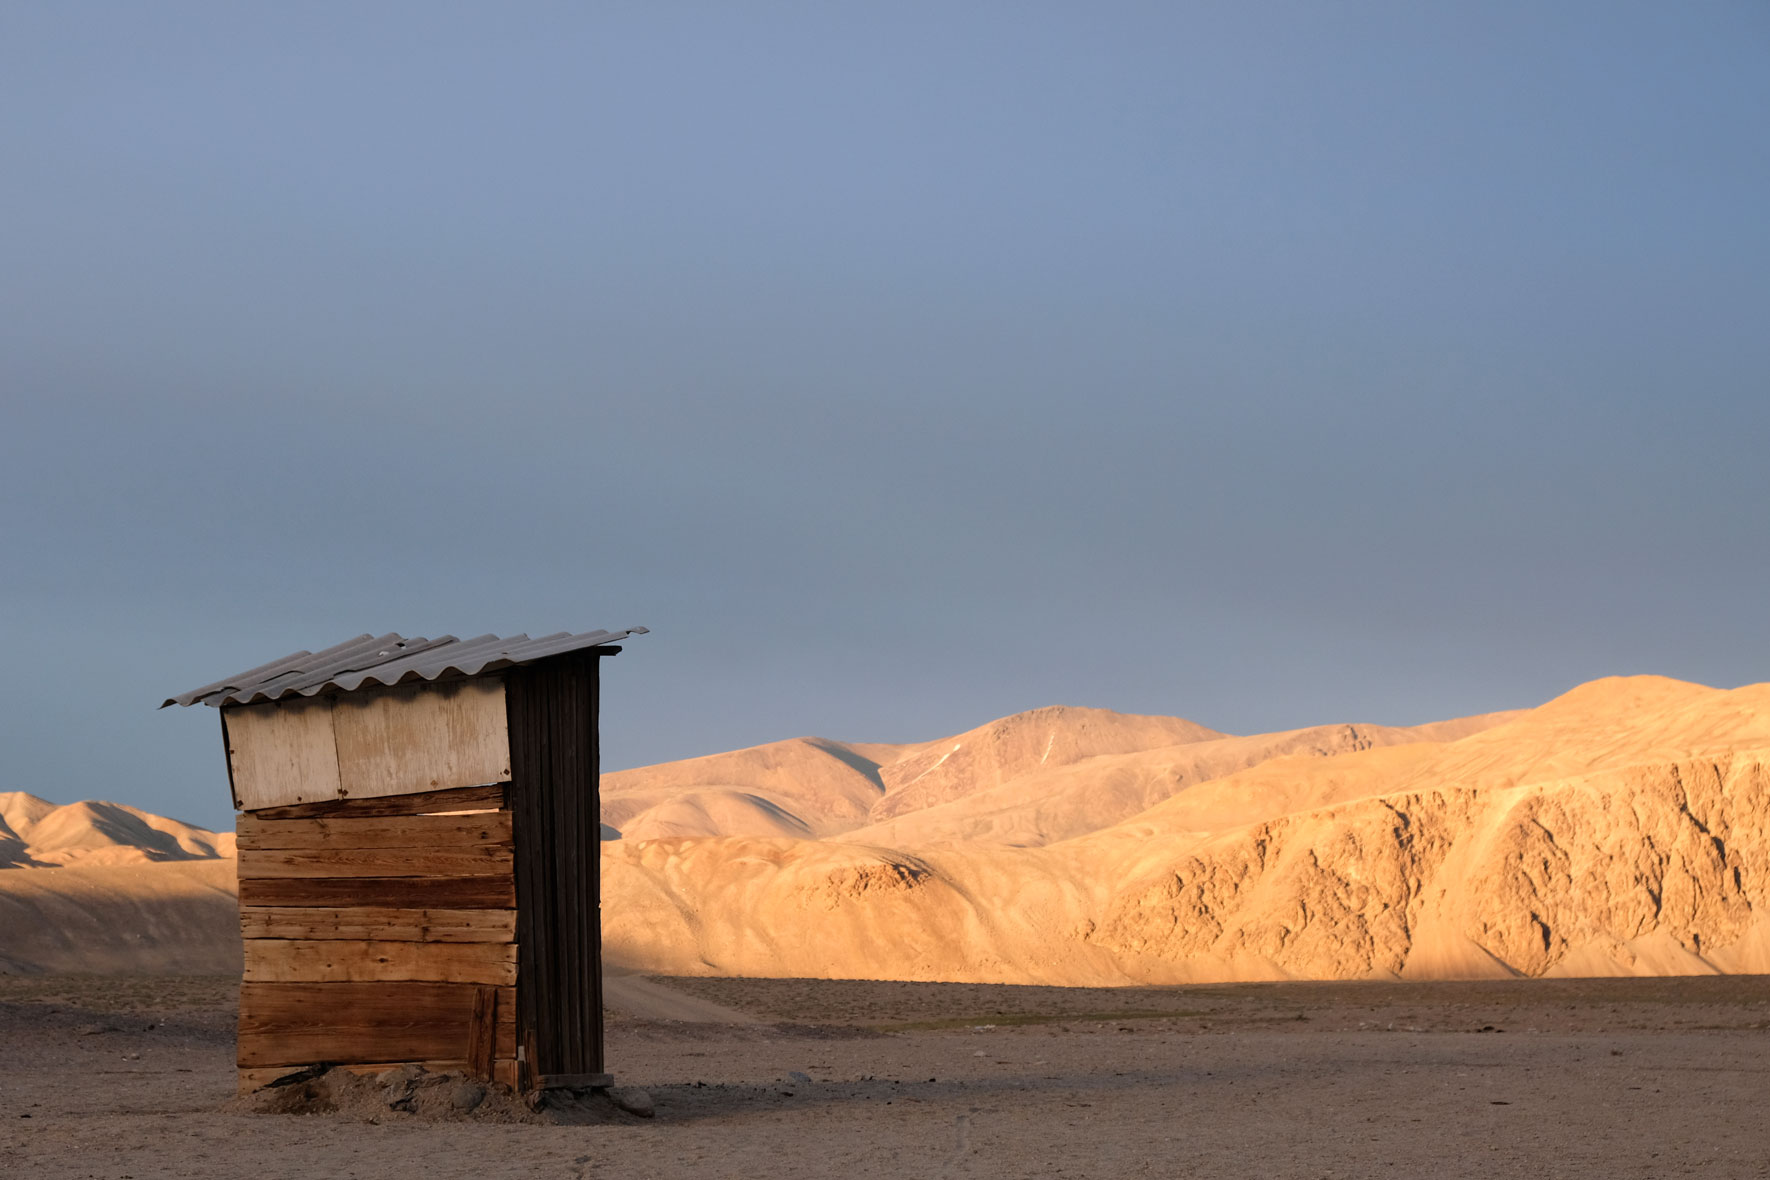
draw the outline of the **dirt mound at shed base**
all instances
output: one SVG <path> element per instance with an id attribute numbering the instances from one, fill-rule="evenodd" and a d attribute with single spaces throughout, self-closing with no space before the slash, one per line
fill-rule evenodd
<path id="1" fill-rule="evenodd" d="M 294 1115 L 324 1115 L 373 1124 L 404 1122 L 473 1122 L 503 1124 L 581 1125 L 635 1121 L 631 1102 L 620 1103 L 603 1091 L 553 1091 L 526 1097 L 501 1084 L 480 1082 L 459 1071 L 434 1072 L 412 1064 L 373 1073 L 357 1073 L 345 1068 L 318 1068 L 295 1072 L 262 1089 L 236 1099 L 232 1108 L 243 1113 Z"/>

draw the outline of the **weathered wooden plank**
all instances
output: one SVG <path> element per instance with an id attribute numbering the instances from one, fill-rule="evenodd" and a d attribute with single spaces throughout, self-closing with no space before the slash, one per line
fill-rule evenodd
<path id="1" fill-rule="evenodd" d="M 440 850 L 409 848 L 342 848 L 243 850 L 239 851 L 238 878 L 435 877 L 466 877 L 513 873 L 513 854 L 510 844 L 485 844 Z"/>
<path id="2" fill-rule="evenodd" d="M 539 1057 L 537 1033 L 532 1023 L 524 1022 L 517 1031 L 521 1043 L 519 1076 L 522 1081 L 522 1087 L 526 1090 L 535 1089 L 536 1069 L 535 1064 Z M 519 985 L 518 994 L 521 995 L 525 988 Z"/>
<path id="3" fill-rule="evenodd" d="M 470 1074 L 482 1080 L 492 1080 L 495 1055 L 497 992 L 496 987 L 482 986 L 476 991 L 469 1042 L 468 1060 Z M 514 975 L 514 963 L 512 959 L 511 966 Z"/>
<path id="4" fill-rule="evenodd" d="M 346 817 L 270 820 L 251 814 L 240 816 L 236 823 L 238 846 L 241 851 L 391 848 L 418 848 L 446 850 L 485 844 L 509 845 L 512 839 L 511 817 L 507 812 L 492 811 L 457 815 L 423 815 L 384 817 Z"/>
<path id="5" fill-rule="evenodd" d="M 408 1064 L 415 1064 L 433 1073 L 468 1072 L 469 1066 L 465 1059 L 443 1059 L 417 1062 L 382 1062 L 338 1065 L 339 1069 L 361 1076 L 370 1076 Z M 307 1067 L 303 1065 L 278 1065 L 266 1067 L 242 1068 L 237 1071 L 239 1095 L 249 1094 Z M 515 1088 L 517 1084 L 517 1063 L 512 1059 L 500 1058 L 494 1060 L 492 1070 L 494 1080 L 503 1085 Z"/>
<path id="6" fill-rule="evenodd" d="M 468 1030 L 465 1020 L 460 1026 L 415 1033 L 378 1031 L 365 1034 L 326 1034 L 310 1029 L 273 1034 L 241 1033 L 238 1040 L 241 1069 L 274 1069 L 273 1078 L 310 1064 L 341 1065 L 380 1064 L 376 1062 L 359 1062 L 347 1055 L 357 1051 L 357 1046 L 366 1046 L 396 1063 L 420 1063 L 435 1062 L 447 1068 L 469 1071 L 464 1049 Z M 505 1029 L 499 1028 L 498 1053 L 510 1052 Z M 454 1057 L 436 1057 L 450 1043 L 455 1044 Z"/>
<path id="7" fill-rule="evenodd" d="M 230 707 L 226 710 L 229 765 L 237 801 L 244 810 L 337 798 L 341 789 L 330 699 L 303 699 Z"/>
<path id="8" fill-rule="evenodd" d="M 248 982 L 333 982 L 426 981 L 512 986 L 516 983 L 516 957 L 514 944 L 474 943 L 434 943 L 406 941 L 248 939 L 244 941 L 244 980 Z"/>
<path id="9" fill-rule="evenodd" d="M 275 820 L 338 817 L 375 817 L 468 812 L 505 807 L 508 782 L 497 783 L 367 799 L 334 799 L 296 805 L 268 807 L 252 811 L 257 818 Z"/>
<path id="10" fill-rule="evenodd" d="M 514 941 L 516 917 L 513 910 L 481 909 L 407 909 L 380 907 L 275 907 L 247 906 L 240 910 L 242 936 L 247 939 L 366 940 L 453 943 L 508 943 Z"/>
<path id="11" fill-rule="evenodd" d="M 334 702 L 333 716 L 340 787 L 345 797 L 360 799 L 508 781 L 510 777 L 503 682 L 497 678 L 442 683 L 426 683 L 340 697 Z"/>
<path id="12" fill-rule="evenodd" d="M 376 983 L 354 982 L 310 983 L 245 983 L 241 985 L 237 1064 L 243 1068 L 320 1063 L 342 1064 L 467 1059 L 477 987 L 473 985 L 426 982 Z M 495 1056 L 515 1057 L 515 1030 L 513 989 L 505 988 L 498 992 Z"/>
<path id="13" fill-rule="evenodd" d="M 508 909 L 515 905 L 515 883 L 508 872 L 496 875 L 463 877 L 273 878 L 241 878 L 238 884 L 240 905 L 278 907 L 380 907 L 403 908 Z"/>

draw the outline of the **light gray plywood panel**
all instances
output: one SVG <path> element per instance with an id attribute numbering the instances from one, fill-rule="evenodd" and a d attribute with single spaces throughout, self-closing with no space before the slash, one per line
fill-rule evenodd
<path id="1" fill-rule="evenodd" d="M 225 715 L 228 751 L 237 805 L 246 810 L 338 798 L 341 789 L 330 700 L 294 700 L 285 702 L 230 707 Z"/>
<path id="2" fill-rule="evenodd" d="M 374 798 L 501 782 L 511 778 L 503 681 L 491 679 L 413 686 L 338 698 L 333 709 L 338 773 L 341 792 L 348 798 Z"/>

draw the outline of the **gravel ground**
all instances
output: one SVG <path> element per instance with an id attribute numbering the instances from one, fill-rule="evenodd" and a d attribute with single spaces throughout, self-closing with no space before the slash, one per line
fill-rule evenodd
<path id="1" fill-rule="evenodd" d="M 755 1025 L 704 1024 L 610 1016 L 609 1058 L 621 1084 L 649 1091 L 656 1119 L 612 1113 L 587 1126 L 537 1126 L 403 1114 L 286 1116 L 245 1113 L 232 1096 L 233 981 L 0 977 L 0 1177 L 556 1177 L 1322 1176 L 1548 1177 L 1770 1176 L 1770 1122 L 1761 1114 L 1770 1071 L 1770 977 L 1440 984 L 1300 984 L 1113 990 L 782 980 L 661 980 L 662 986 L 760 1017 Z"/>

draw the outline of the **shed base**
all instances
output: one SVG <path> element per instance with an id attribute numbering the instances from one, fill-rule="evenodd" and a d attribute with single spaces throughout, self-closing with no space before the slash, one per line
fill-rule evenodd
<path id="1" fill-rule="evenodd" d="M 608 1089 L 614 1085 L 613 1075 L 608 1073 L 589 1073 L 585 1074 L 544 1075 L 535 1079 L 534 1088 L 538 1090 L 565 1090 Z"/>

